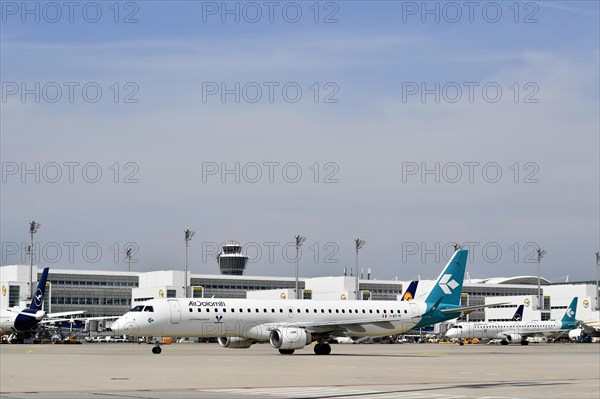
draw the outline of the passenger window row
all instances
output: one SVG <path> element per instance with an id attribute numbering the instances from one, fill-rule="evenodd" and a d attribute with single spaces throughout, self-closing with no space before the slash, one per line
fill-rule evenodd
<path id="1" fill-rule="evenodd" d="M 356 314 L 360 313 L 358 309 L 345 309 L 341 309 L 341 313 L 346 313 L 346 310 L 350 313 L 354 313 Z M 312 309 L 313 313 L 326 313 L 326 309 L 317 309 Z M 387 309 L 382 310 L 376 309 L 375 312 L 377 314 L 382 313 L 387 315 Z M 401 315 L 402 311 L 398 309 L 396 313 L 392 308 L 389 313 L 392 314 L 397 313 Z M 269 313 L 269 309 L 263 308 L 261 313 Z M 236 309 L 231 307 L 229 310 L 230 313 L 235 313 Z M 259 308 L 254 309 L 254 313 L 260 313 L 261 311 Z M 224 313 L 228 312 L 227 308 L 223 308 L 220 310 Z M 247 308 L 247 313 L 252 313 L 253 309 Z M 368 313 L 370 314 L 374 313 L 373 309 L 368 309 Z M 276 309 L 272 308 L 270 310 L 271 313 L 276 313 Z M 244 309 L 239 307 L 239 313 L 243 313 Z M 284 313 L 284 309 L 279 308 L 279 313 Z M 362 309 L 362 313 L 365 314 L 367 313 L 367 309 Z M 206 312 L 211 312 L 211 308 L 205 308 Z M 327 309 L 327 313 L 333 313 L 332 309 Z M 202 312 L 202 308 L 197 308 L 197 312 Z M 214 308 L 214 312 L 219 312 L 219 308 Z M 305 313 L 310 313 L 310 309 L 305 309 Z M 335 309 L 335 313 L 340 313 L 340 309 Z M 193 308 L 189 308 L 189 313 L 193 312 Z M 290 308 L 287 312 L 291 313 L 294 311 Z M 402 312 L 406 315 L 408 313 L 406 309 Z M 301 309 L 297 309 L 297 313 L 301 313 Z"/>

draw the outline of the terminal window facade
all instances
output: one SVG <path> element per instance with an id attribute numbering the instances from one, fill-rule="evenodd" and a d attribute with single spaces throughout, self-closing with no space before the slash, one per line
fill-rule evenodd
<path id="1" fill-rule="evenodd" d="M 9 285 L 9 307 L 18 306 L 19 302 L 20 294 L 20 286 L 13 285 Z"/>

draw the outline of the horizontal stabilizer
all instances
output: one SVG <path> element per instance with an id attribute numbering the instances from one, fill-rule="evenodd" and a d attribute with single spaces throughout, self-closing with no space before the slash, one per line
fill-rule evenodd
<path id="1" fill-rule="evenodd" d="M 52 313 L 46 314 L 47 318 L 59 318 L 72 315 L 76 315 L 85 313 L 85 311 L 81 310 L 83 311 L 74 311 L 66 312 Z"/>
<path id="2" fill-rule="evenodd" d="M 451 309 L 445 309 L 439 311 L 444 314 L 448 314 L 459 313 L 468 314 L 474 311 L 490 307 L 510 304 L 507 302 L 505 303 L 498 303 L 486 305 L 481 305 L 464 307 Z"/>

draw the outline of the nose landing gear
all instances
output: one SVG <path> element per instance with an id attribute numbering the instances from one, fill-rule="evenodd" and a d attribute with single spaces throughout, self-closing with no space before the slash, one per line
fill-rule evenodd
<path id="1" fill-rule="evenodd" d="M 160 354 L 162 351 L 161 347 L 159 342 L 155 342 L 154 345 L 154 347 L 152 349 L 152 353 L 155 354 Z"/>

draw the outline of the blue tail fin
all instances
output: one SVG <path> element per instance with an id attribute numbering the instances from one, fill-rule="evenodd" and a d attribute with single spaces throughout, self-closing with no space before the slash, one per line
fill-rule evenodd
<path id="1" fill-rule="evenodd" d="M 468 254 L 468 249 L 459 249 L 454 254 L 439 276 L 435 284 L 428 294 L 425 300 L 428 306 L 436 303 L 441 298 L 441 304 L 459 306 Z"/>
<path id="2" fill-rule="evenodd" d="M 47 280 L 49 269 L 48 267 L 43 269 L 38 285 L 31 302 L 29 309 L 36 310 L 42 310 L 43 303 Z"/>
<path id="3" fill-rule="evenodd" d="M 416 290 L 418 285 L 418 281 L 416 280 L 411 282 L 402 297 L 402 301 L 409 301 L 415 298 Z"/>
<path id="4" fill-rule="evenodd" d="M 576 328 L 577 323 L 576 319 L 577 303 L 578 297 L 574 297 L 561 320 L 562 324 L 562 329 Z"/>
<path id="5" fill-rule="evenodd" d="M 522 321 L 523 315 L 524 306 L 522 303 L 517 309 L 512 319 L 512 321 Z"/>

